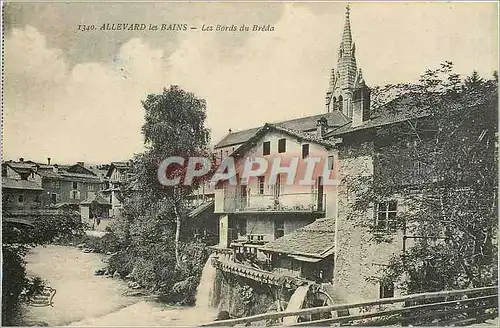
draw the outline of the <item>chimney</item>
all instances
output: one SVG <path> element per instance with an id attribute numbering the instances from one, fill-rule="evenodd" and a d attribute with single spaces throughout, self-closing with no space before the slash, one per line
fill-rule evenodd
<path id="1" fill-rule="evenodd" d="M 323 138 L 324 134 L 325 135 L 327 127 L 327 120 L 324 116 L 317 121 L 317 135 L 319 138 Z"/>
<path id="2" fill-rule="evenodd" d="M 23 163 L 24 162 L 24 158 L 20 157 L 22 158 L 19 158 L 19 162 Z"/>
<path id="3" fill-rule="evenodd" d="M 232 132 L 232 129 L 230 129 L 232 128 L 228 129 L 229 134 L 233 133 Z"/>
<path id="4" fill-rule="evenodd" d="M 370 119 L 370 89 L 363 85 L 363 86 L 355 90 L 353 94 L 353 110 L 352 123 L 352 127 L 356 127 L 361 125 Z"/>
<path id="5" fill-rule="evenodd" d="M 58 173 L 58 166 L 59 165 L 55 164 L 54 163 L 53 168 L 54 173 Z"/>
<path id="6" fill-rule="evenodd" d="M 84 162 L 80 161 L 76 163 L 79 164 L 77 165 L 84 166 Z"/>
<path id="7" fill-rule="evenodd" d="M 47 164 L 50 165 L 51 163 L 51 159 L 49 156 L 47 159 Z"/>

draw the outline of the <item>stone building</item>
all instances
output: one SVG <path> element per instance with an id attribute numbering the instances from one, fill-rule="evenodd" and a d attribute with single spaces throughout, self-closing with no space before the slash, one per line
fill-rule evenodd
<path id="1" fill-rule="evenodd" d="M 65 165 L 51 164 L 49 158 L 47 163 L 39 163 L 21 158 L 17 161 L 7 161 L 2 164 L 2 175 L 5 186 L 3 190 L 9 194 L 12 186 L 25 186 L 24 190 L 34 190 L 35 185 L 37 191 L 36 195 L 26 195 L 26 197 L 18 196 L 17 207 L 26 207 L 29 198 L 30 208 L 36 207 L 39 215 L 43 211 L 50 213 L 48 210 L 69 210 L 80 212 L 80 207 L 81 203 L 99 194 L 105 183 L 103 178 L 82 162 L 72 165 Z M 27 199 L 24 205 L 21 204 L 20 199 Z M 13 197 L 9 197 L 9 201 L 13 201 Z"/>
<path id="2" fill-rule="evenodd" d="M 122 208 L 122 204 L 120 198 L 120 189 L 126 182 L 130 181 L 131 177 L 132 170 L 129 162 L 122 161 L 124 162 L 111 162 L 105 176 L 106 176 L 107 185 L 103 192 L 104 195 L 108 200 L 111 206 L 109 213 L 109 217 L 115 217 L 119 216 Z"/>

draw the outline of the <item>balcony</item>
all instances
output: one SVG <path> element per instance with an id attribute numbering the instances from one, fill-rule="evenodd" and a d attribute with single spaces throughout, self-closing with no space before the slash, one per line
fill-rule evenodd
<path id="1" fill-rule="evenodd" d="M 267 195 L 253 194 L 244 196 L 242 195 L 229 195 L 225 193 L 218 198 L 222 200 L 222 206 L 216 206 L 216 212 L 235 213 L 275 212 L 292 213 L 321 213 L 325 211 L 326 198 L 326 194 L 310 193 L 294 193 L 275 195 Z"/>

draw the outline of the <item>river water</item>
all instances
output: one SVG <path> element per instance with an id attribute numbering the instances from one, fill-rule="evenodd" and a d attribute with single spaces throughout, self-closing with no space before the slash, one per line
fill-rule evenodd
<path id="1" fill-rule="evenodd" d="M 212 321 L 216 315 L 213 311 L 202 311 L 198 308 L 184 307 L 176 307 L 157 302 L 138 296 L 126 296 L 126 292 L 132 292 L 123 281 L 105 276 L 94 276 L 94 271 L 105 266 L 102 255 L 91 253 L 87 253 L 72 247 L 50 245 L 45 247 L 38 247 L 31 250 L 26 259 L 28 274 L 38 276 L 45 280 L 49 286 L 56 289 L 53 307 L 27 307 L 25 319 L 30 322 L 45 322 L 52 326 L 70 325 L 75 326 L 193 326 L 200 323 Z"/>

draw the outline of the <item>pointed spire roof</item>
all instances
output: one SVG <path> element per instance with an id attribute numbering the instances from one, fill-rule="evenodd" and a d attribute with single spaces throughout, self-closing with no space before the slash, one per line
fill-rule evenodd
<path id="1" fill-rule="evenodd" d="M 350 51 L 352 46 L 352 38 L 350 22 L 350 7 L 348 4 L 346 7 L 345 19 L 345 23 L 343 31 L 342 40 L 343 49 L 346 51 Z"/>

